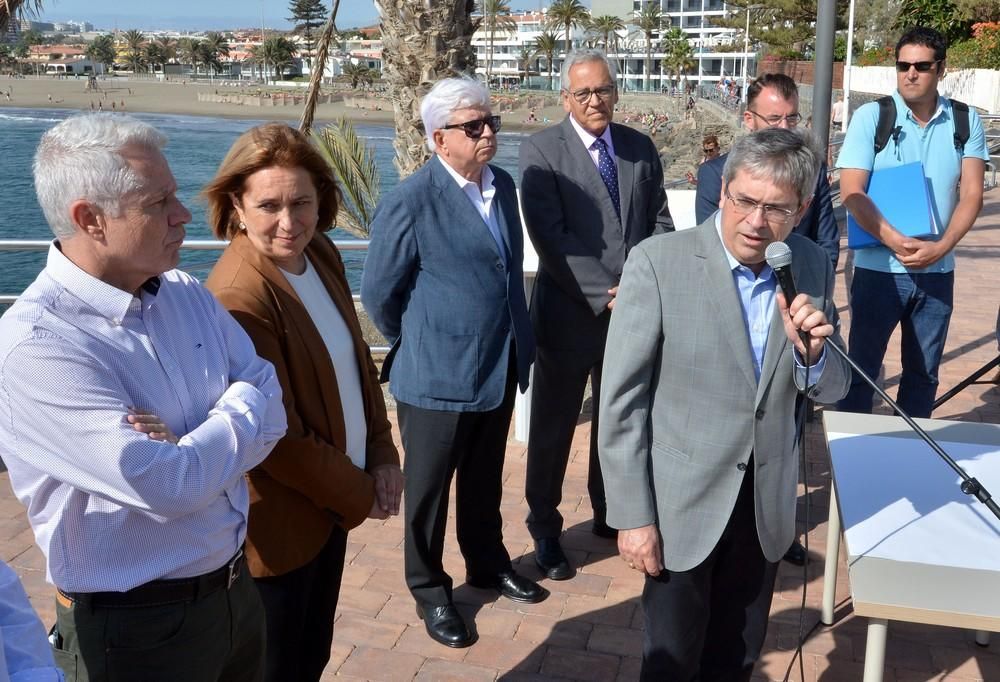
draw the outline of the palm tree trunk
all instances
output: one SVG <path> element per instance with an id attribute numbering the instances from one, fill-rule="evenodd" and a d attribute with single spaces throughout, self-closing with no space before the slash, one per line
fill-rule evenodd
<path id="1" fill-rule="evenodd" d="M 474 5 L 473 0 L 440 0 L 432 3 L 425 0 L 374 0 L 380 14 L 383 46 L 383 77 L 387 83 L 394 113 L 396 134 L 394 145 L 396 153 L 395 164 L 402 178 L 411 174 L 426 162 L 430 155 L 425 145 L 425 135 L 419 113 L 420 99 L 438 79 L 472 71 L 476 63 L 475 53 L 471 46 L 471 38 L 475 28 L 471 15 Z"/>

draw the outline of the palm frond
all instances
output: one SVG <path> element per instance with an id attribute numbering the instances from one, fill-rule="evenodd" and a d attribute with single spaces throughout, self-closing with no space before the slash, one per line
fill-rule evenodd
<path id="1" fill-rule="evenodd" d="M 374 156 L 374 150 L 359 138 L 350 122 L 343 118 L 319 131 L 312 131 L 312 136 L 320 153 L 331 167 L 345 198 L 337 214 L 337 226 L 346 229 L 357 237 L 367 238 L 374 212 L 380 193 L 381 178 Z"/>
<path id="2" fill-rule="evenodd" d="M 36 15 L 43 5 L 43 0 L 0 0 L 0 32 L 5 32 L 9 24 L 13 18 L 19 15 Z"/>

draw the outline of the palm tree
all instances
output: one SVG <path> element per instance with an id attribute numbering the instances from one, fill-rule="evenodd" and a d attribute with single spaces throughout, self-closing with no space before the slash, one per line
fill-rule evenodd
<path id="1" fill-rule="evenodd" d="M 531 62 L 536 59 L 539 54 L 536 43 L 524 43 L 517 57 L 519 72 L 521 74 L 521 81 L 522 87 L 528 84 L 531 71 Z"/>
<path id="2" fill-rule="evenodd" d="M 516 31 L 517 26 L 515 21 L 510 16 L 510 8 L 508 0 L 481 0 L 482 19 L 480 28 L 486 31 L 487 39 L 486 82 L 490 83 L 492 68 L 495 36 L 497 32 L 508 35 Z"/>
<path id="3" fill-rule="evenodd" d="M 476 63 L 475 53 L 471 46 L 471 37 L 477 26 L 471 17 L 473 2 L 413 0 L 374 0 L 380 15 L 383 47 L 383 79 L 387 84 L 394 111 L 396 164 L 400 177 L 406 177 L 423 165 L 429 157 L 419 113 L 420 97 L 440 78 L 473 71 Z"/>
<path id="4" fill-rule="evenodd" d="M 106 70 L 110 70 L 116 59 L 116 51 L 113 37 L 109 34 L 105 34 L 96 37 L 89 43 L 85 49 L 84 53 L 87 58 L 97 63 L 103 64 Z"/>
<path id="5" fill-rule="evenodd" d="M 197 74 L 197 67 L 200 61 L 200 52 L 198 46 L 198 41 L 186 37 L 178 40 L 176 48 L 176 54 L 179 60 L 183 64 L 191 64 L 193 73 Z"/>
<path id="6" fill-rule="evenodd" d="M 632 13 L 632 19 L 635 26 L 643 33 L 645 40 L 645 55 L 643 89 L 649 91 L 651 82 L 652 56 L 654 35 L 662 29 L 667 16 L 662 13 L 659 2 L 650 2 L 646 1 L 640 9 Z"/>
<path id="7" fill-rule="evenodd" d="M 126 62 L 133 74 L 137 74 L 140 70 L 145 67 L 146 62 L 144 56 L 145 35 L 140 31 L 133 29 L 128 31 L 124 35 L 124 39 L 127 51 Z"/>
<path id="8" fill-rule="evenodd" d="M 572 28 L 586 25 L 590 17 L 589 11 L 581 4 L 580 0 L 553 0 L 546 16 L 547 27 L 563 27 L 565 32 L 565 52 L 567 56 L 571 50 L 571 39 L 570 34 Z"/>
<path id="9" fill-rule="evenodd" d="M 271 36 L 259 45 L 255 46 L 251 51 L 251 59 L 257 63 L 268 64 L 273 67 L 276 81 L 283 74 L 285 69 L 292 64 L 297 49 L 294 43 L 283 36 Z"/>
<path id="10" fill-rule="evenodd" d="M 164 65 L 167 59 L 166 55 L 161 45 L 157 42 L 150 42 L 145 45 L 143 57 L 144 61 L 154 70 L 156 65 Z"/>
<path id="11" fill-rule="evenodd" d="M 598 35 L 602 38 L 601 43 L 604 47 L 605 53 L 612 53 L 618 42 L 618 37 L 617 32 L 625 29 L 624 21 L 620 17 L 613 15 L 601 15 L 591 19 L 588 25 L 588 30 Z"/>
<path id="12" fill-rule="evenodd" d="M 342 74 L 350 79 L 352 88 L 357 88 L 359 84 L 364 85 L 371 85 L 375 77 L 375 72 L 366 65 L 360 63 L 356 64 L 349 62 L 345 62 L 342 67 Z"/>
<path id="13" fill-rule="evenodd" d="M 146 58 L 149 63 L 154 65 L 159 64 L 161 67 L 161 71 L 165 72 L 165 68 L 167 63 L 176 56 L 176 41 L 168 37 L 160 37 L 147 44 L 146 49 Z"/>
<path id="14" fill-rule="evenodd" d="M 203 63 L 210 68 L 213 75 L 222 70 L 222 57 L 228 58 L 230 52 L 230 48 L 228 42 L 222 34 L 215 32 L 210 32 L 205 35 L 205 40 L 201 41 L 199 45 Z"/>
<path id="15" fill-rule="evenodd" d="M 693 51 L 685 33 L 679 27 L 673 27 L 664 34 L 663 38 L 667 45 L 666 53 L 662 61 L 662 66 L 664 73 L 675 76 L 678 86 L 682 76 L 696 64 Z"/>
<path id="16" fill-rule="evenodd" d="M 558 49 L 558 44 L 559 40 L 556 34 L 552 32 L 546 31 L 538 35 L 535 44 L 537 53 L 545 56 L 549 78 L 549 90 L 553 90 L 553 70 L 555 54 Z"/>
<path id="17" fill-rule="evenodd" d="M 380 193 L 380 175 L 375 161 L 374 150 L 359 139 L 350 122 L 341 118 L 337 123 L 331 124 L 318 133 L 314 132 L 313 137 L 316 147 L 332 169 L 345 198 L 341 203 L 336 218 L 336 227 L 341 227 L 362 238 L 369 237 L 369 228 Z"/>

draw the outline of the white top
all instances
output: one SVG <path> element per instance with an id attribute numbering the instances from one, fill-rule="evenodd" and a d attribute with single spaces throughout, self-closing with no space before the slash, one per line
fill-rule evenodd
<path id="1" fill-rule="evenodd" d="M 493 206 L 496 190 L 494 184 L 494 174 L 488 165 L 484 165 L 479 185 L 463 177 L 438 155 L 440 162 L 470 201 L 485 222 L 498 248 L 499 253 L 505 265 L 507 261 L 506 250 L 501 235 L 497 216 Z"/>
<path id="2" fill-rule="evenodd" d="M 287 429 L 279 382 L 272 364 L 258 357 L 247 333 L 200 283 L 177 269 L 144 283 L 139 299 L 86 273 L 52 245 L 45 269 L 0 320 L 0 457 L 8 465 L 12 489 L 26 508 L 38 544 L 46 554 L 48 582 L 70 592 L 124 591 L 155 579 L 197 576 L 224 566 L 244 542 L 249 503 L 245 473 L 263 460 Z M 177 443 L 153 440 L 126 422 L 129 407 L 157 414 L 179 439 Z"/>
<path id="3" fill-rule="evenodd" d="M 342 316 L 308 258 L 306 258 L 306 269 L 302 275 L 295 275 L 283 270 L 283 274 L 294 289 L 320 333 L 334 367 L 341 401 L 346 433 L 347 455 L 358 468 L 365 469 L 367 433 L 358 359 L 354 349 L 353 337 Z"/>
<path id="4" fill-rule="evenodd" d="M 587 150 L 595 165 L 599 167 L 599 153 L 593 143 L 599 138 L 604 140 L 609 154 L 612 159 L 616 159 L 615 149 L 612 140 L 610 122 L 600 136 L 595 136 L 587 131 L 570 114 L 570 119 L 571 123 Z"/>

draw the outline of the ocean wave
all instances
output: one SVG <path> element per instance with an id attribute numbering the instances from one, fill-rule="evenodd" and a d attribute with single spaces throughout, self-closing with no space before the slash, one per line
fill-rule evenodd
<path id="1" fill-rule="evenodd" d="M 50 118 L 26 115 L 11 115 L 3 113 L 0 113 L 0 120 L 32 122 L 57 123 L 64 119 L 59 118 Z"/>

